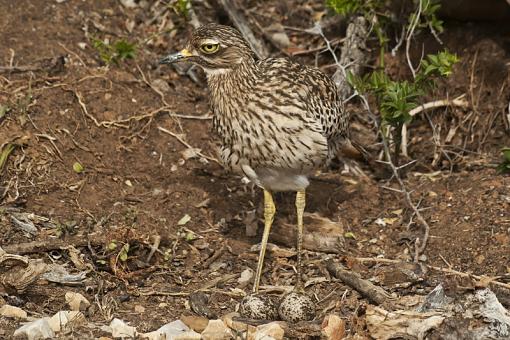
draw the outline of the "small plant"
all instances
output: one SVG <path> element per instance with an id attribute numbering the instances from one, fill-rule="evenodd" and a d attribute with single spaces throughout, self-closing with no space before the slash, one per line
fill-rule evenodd
<path id="1" fill-rule="evenodd" d="M 178 15 L 186 19 L 188 19 L 189 14 L 191 6 L 191 1 L 189 0 L 176 0 L 170 5 Z"/>
<path id="2" fill-rule="evenodd" d="M 412 122 L 412 117 L 409 112 L 419 106 L 419 99 L 424 96 L 427 92 L 434 87 L 438 78 L 449 76 L 452 72 L 453 65 L 458 62 L 457 56 L 446 51 L 437 54 L 429 55 L 421 61 L 416 77 L 411 81 L 406 80 L 398 81 L 390 79 L 382 70 L 377 70 L 362 77 L 354 76 L 350 74 L 348 79 L 352 86 L 360 93 L 370 95 L 374 95 L 380 111 L 381 117 L 381 127 L 384 137 L 392 136 L 395 143 L 395 151 L 400 148 L 400 138 L 403 125 Z"/>
<path id="3" fill-rule="evenodd" d="M 502 149 L 503 160 L 499 165 L 497 168 L 498 173 L 510 173 L 510 148 L 507 147 Z"/>
<path id="4" fill-rule="evenodd" d="M 379 66 L 384 68 L 384 54 L 388 47 L 390 26 L 397 29 L 397 31 L 402 31 L 401 38 L 409 40 L 423 28 L 428 28 L 437 39 L 437 34 L 443 32 L 443 22 L 437 18 L 436 14 L 440 7 L 439 0 L 414 0 L 411 2 L 402 2 L 408 9 L 404 8 L 403 13 L 394 13 L 391 2 L 384 0 L 326 0 L 326 5 L 334 11 L 339 14 L 347 16 L 356 14 L 364 16 L 371 25 L 372 31 L 377 37 L 380 49 Z M 404 23 L 396 21 L 400 17 L 408 18 Z M 396 48 L 402 43 L 399 41 Z"/>
<path id="5" fill-rule="evenodd" d="M 98 39 L 93 39 L 93 44 L 94 48 L 98 51 L 101 59 L 108 65 L 113 63 L 117 65 L 122 61 L 128 59 L 132 59 L 135 57 L 137 45 L 135 43 L 131 43 L 123 39 L 117 41 L 111 44 L 102 40 Z"/>

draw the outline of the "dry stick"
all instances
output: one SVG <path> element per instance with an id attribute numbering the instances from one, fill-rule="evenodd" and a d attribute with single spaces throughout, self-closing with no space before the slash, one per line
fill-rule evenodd
<path id="1" fill-rule="evenodd" d="M 176 134 L 160 126 L 156 127 L 161 131 L 174 137 L 175 138 L 182 144 L 188 148 L 192 149 L 196 149 Z M 198 155 L 208 160 L 215 162 L 220 165 L 222 164 L 214 157 L 207 156 L 199 152 L 197 152 Z"/>
<path id="2" fill-rule="evenodd" d="M 347 270 L 340 265 L 335 263 L 331 259 L 326 262 L 326 267 L 329 272 L 334 276 L 339 279 L 343 282 L 357 291 L 363 296 L 367 298 L 370 302 L 378 305 L 385 304 L 391 304 L 390 300 L 395 299 L 387 293 L 383 288 L 376 286 L 370 282 L 366 280 L 361 278 L 359 274 Z"/>
<path id="3" fill-rule="evenodd" d="M 268 57 L 269 53 L 264 43 L 255 37 L 252 31 L 247 23 L 245 18 L 238 7 L 233 1 L 229 0 L 218 0 L 219 5 L 220 4 L 234 24 L 239 30 L 243 36 L 248 42 L 257 55 L 258 58 L 263 59 Z"/>
<path id="4" fill-rule="evenodd" d="M 151 245 L 151 249 L 146 260 L 146 263 L 149 263 L 152 257 L 159 247 L 161 239 L 161 236 L 157 235 L 154 238 L 154 242 L 152 246 Z"/>
<path id="5" fill-rule="evenodd" d="M 417 207 L 413 203 L 410 194 L 407 190 L 405 185 L 399 174 L 397 169 L 393 163 L 387 141 L 383 134 L 382 139 L 385 154 L 388 161 L 386 162 L 391 168 L 394 176 L 397 180 L 400 186 L 405 199 L 408 206 L 412 209 L 418 220 L 424 228 L 424 232 L 423 239 L 417 238 L 415 244 L 415 256 L 414 261 L 418 263 L 418 257 L 424 250 L 426 246 L 429 235 L 430 228 L 428 224 L 422 216 Z"/>
<path id="6" fill-rule="evenodd" d="M 452 274 L 463 277 L 473 278 L 477 280 L 481 280 L 488 277 L 478 275 L 461 272 L 450 268 L 445 268 L 428 265 L 425 266 L 429 268 L 443 273 Z M 372 262 L 392 264 L 398 264 L 403 262 L 399 260 L 381 258 L 376 258 L 370 257 L 368 258 L 356 258 L 354 259 L 360 262 Z M 508 284 L 498 281 L 496 281 L 496 277 L 488 283 L 491 284 L 508 289 L 510 289 L 510 284 Z"/>
<path id="7" fill-rule="evenodd" d="M 465 99 L 464 101 L 465 94 L 464 94 L 452 100 L 447 99 L 439 100 L 434 101 L 423 104 L 417 107 L 410 111 L 409 110 L 409 115 L 412 117 L 426 110 L 440 107 L 451 106 L 466 108 L 470 105 Z M 401 154 L 408 158 L 407 148 L 408 142 L 407 123 L 403 125 L 401 133 Z"/>

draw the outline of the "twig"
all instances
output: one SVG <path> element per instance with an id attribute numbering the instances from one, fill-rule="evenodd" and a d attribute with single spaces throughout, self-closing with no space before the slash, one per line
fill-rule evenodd
<path id="1" fill-rule="evenodd" d="M 182 144 L 188 148 L 195 149 L 195 148 L 188 143 L 186 141 L 176 134 L 160 126 L 156 127 L 161 131 L 174 137 L 175 138 Z M 215 162 L 220 165 L 222 165 L 217 159 L 213 157 L 207 156 L 199 152 L 196 153 L 199 155 L 199 156 L 211 161 Z"/>
<path id="2" fill-rule="evenodd" d="M 161 236 L 157 235 L 154 238 L 154 242 L 148 255 L 146 261 L 146 263 L 149 263 L 152 257 L 159 247 L 161 239 Z"/>
<path id="3" fill-rule="evenodd" d="M 376 286 L 370 282 L 366 280 L 361 278 L 358 274 L 347 270 L 340 265 L 335 263 L 331 259 L 326 262 L 327 270 L 334 276 L 339 279 L 343 282 L 357 291 L 363 296 L 367 298 L 371 303 L 378 305 L 384 304 L 387 305 L 391 305 L 391 302 L 394 298 L 386 292 L 383 288 Z"/>
<path id="4" fill-rule="evenodd" d="M 87 66 L 86 65 L 82 58 L 76 53 L 66 47 L 66 46 L 59 42 L 58 44 L 66 51 L 71 54 L 75 56 L 81 63 L 83 66 Z"/>
<path id="5" fill-rule="evenodd" d="M 406 56 L 407 62 L 414 78 L 416 77 L 416 70 L 413 66 L 410 57 L 409 52 L 411 44 L 411 40 L 413 36 L 415 30 L 419 22 L 422 10 L 422 0 L 419 0 L 417 12 L 414 18 L 414 19 L 410 25 L 407 30 L 406 39 Z"/>
<path id="6" fill-rule="evenodd" d="M 469 106 L 469 104 L 465 99 L 464 101 L 465 94 L 464 94 L 452 100 L 447 99 L 439 100 L 434 101 L 423 104 L 409 111 L 409 115 L 412 117 L 426 110 L 441 107 L 449 106 L 453 106 L 465 108 Z M 407 123 L 403 125 L 401 133 L 401 154 L 408 158 L 407 148 L 408 142 L 409 137 L 408 136 Z"/>
<path id="7" fill-rule="evenodd" d="M 434 101 L 423 104 L 409 111 L 410 116 L 414 116 L 421 112 L 429 109 L 447 106 L 454 106 L 459 107 L 466 108 L 470 105 L 469 104 L 465 99 L 464 101 L 465 94 L 462 95 L 452 100 L 447 99 L 439 100 Z"/>
<path id="8" fill-rule="evenodd" d="M 445 268 L 434 266 L 428 265 L 424 265 L 428 268 L 444 273 L 451 274 L 463 277 L 473 278 L 477 280 L 487 279 L 487 276 L 476 275 L 462 272 L 449 268 Z M 394 264 L 398 264 L 403 262 L 398 260 L 383 258 L 378 258 L 370 257 L 368 258 L 355 258 L 356 261 L 363 262 L 372 262 Z M 505 283 L 495 280 L 498 278 L 496 277 L 488 282 L 491 284 L 508 289 L 510 289 L 510 284 Z"/>
<path id="9" fill-rule="evenodd" d="M 391 154 L 389 148 L 386 138 L 382 135 L 382 140 L 384 148 L 384 152 L 388 160 L 387 163 L 391 168 L 394 176 L 397 180 L 400 186 L 407 204 L 413 211 L 416 216 L 418 220 L 422 225 L 424 229 L 423 239 L 418 238 L 416 239 L 415 248 L 415 256 L 414 261 L 418 262 L 419 255 L 423 252 L 426 247 L 429 235 L 430 228 L 428 224 L 422 216 L 420 212 L 413 203 L 409 191 L 407 191 L 406 187 L 398 172 L 398 170 L 393 163 L 391 158 Z"/>
<path id="10" fill-rule="evenodd" d="M 236 4 L 230 0 L 218 0 L 218 2 L 225 11 L 234 24 L 236 26 L 255 52 L 258 58 L 263 59 L 268 57 L 269 53 L 266 47 L 263 42 L 256 38 L 248 25 L 246 20 L 244 16 L 238 8 Z"/>
<path id="11" fill-rule="evenodd" d="M 226 249 L 225 245 L 221 248 L 216 250 L 214 254 L 204 262 L 202 266 L 203 268 L 207 268 L 220 257 L 221 257 Z"/>

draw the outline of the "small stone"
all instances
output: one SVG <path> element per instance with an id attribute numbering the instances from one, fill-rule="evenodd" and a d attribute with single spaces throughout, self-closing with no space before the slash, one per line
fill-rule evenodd
<path id="1" fill-rule="evenodd" d="M 163 93 L 171 91 L 171 89 L 168 83 L 168 82 L 163 79 L 156 79 L 151 82 L 151 86 L 157 90 Z"/>
<path id="2" fill-rule="evenodd" d="M 181 315 L 180 320 L 190 328 L 195 331 L 201 333 L 207 326 L 209 322 L 207 318 L 199 316 L 187 315 Z"/>
<path id="3" fill-rule="evenodd" d="M 136 336 L 137 332 L 135 327 L 127 325 L 125 322 L 117 318 L 115 318 L 111 321 L 110 326 L 113 338 L 115 338 L 119 337 L 126 338 L 130 337 L 133 338 Z"/>
<path id="4" fill-rule="evenodd" d="M 90 306 L 90 303 L 82 294 L 68 291 L 70 292 L 66 292 L 65 297 L 66 303 L 70 306 L 71 310 L 76 311 L 84 310 Z"/>
<path id="5" fill-rule="evenodd" d="M 322 329 L 321 334 L 328 340 L 340 340 L 344 338 L 345 332 L 345 321 L 338 316 L 334 314 L 330 314 L 324 318 L 322 325 Z"/>
<path id="6" fill-rule="evenodd" d="M 258 326 L 257 327 L 255 335 L 255 340 L 267 340 L 271 339 L 278 340 L 282 340 L 284 336 L 284 330 L 280 325 L 278 322 L 270 322 L 272 323 L 265 324 Z"/>
<path id="7" fill-rule="evenodd" d="M 190 330 L 181 320 L 176 320 L 166 324 L 155 331 L 148 333 L 141 334 L 144 339 L 153 340 L 169 339 L 174 340 L 189 340 L 200 339 L 200 334 Z"/>
<path id="8" fill-rule="evenodd" d="M 238 332 L 243 332 L 247 331 L 248 327 L 248 325 L 242 322 L 233 320 L 234 317 L 238 317 L 241 315 L 240 314 L 236 312 L 232 312 L 227 314 L 222 317 L 223 322 L 231 329 L 232 329 Z"/>
<path id="9" fill-rule="evenodd" d="M 135 305 L 134 310 L 136 313 L 140 313 L 140 314 L 145 312 L 145 307 L 144 307 L 140 305 Z"/>
<path id="10" fill-rule="evenodd" d="M 272 299 L 269 295 L 249 294 L 241 301 L 240 310 L 241 315 L 248 318 L 262 320 L 278 320 L 278 307 L 276 301 Z"/>
<path id="11" fill-rule="evenodd" d="M 4 317 L 10 318 L 25 319 L 27 318 L 27 313 L 22 309 L 21 308 L 9 305 L 5 304 L 7 305 L 3 305 L 0 309 L 0 314 Z"/>
<path id="12" fill-rule="evenodd" d="M 281 301 L 280 305 L 278 309 L 278 313 L 282 320 L 292 323 L 296 323 L 300 321 L 307 321 L 312 320 L 315 316 L 315 306 L 311 298 L 304 294 L 300 294 L 295 292 L 291 292 L 283 297 Z"/>
<path id="13" fill-rule="evenodd" d="M 246 268 L 241 274 L 238 280 L 238 288 L 244 288 L 249 284 L 252 279 L 254 275 L 254 271 L 250 268 Z"/>
<path id="14" fill-rule="evenodd" d="M 29 340 L 50 339 L 55 338 L 55 333 L 50 326 L 48 322 L 48 318 L 42 318 L 26 324 L 16 330 L 13 335 L 15 337 L 21 336 L 25 336 Z"/>
<path id="15" fill-rule="evenodd" d="M 48 322 L 50 326 L 54 332 L 67 331 L 76 328 L 76 326 L 83 324 L 86 322 L 84 315 L 78 311 L 59 311 L 54 315 L 50 318 L 48 318 Z"/>
<path id="16" fill-rule="evenodd" d="M 224 340 L 231 339 L 233 336 L 231 330 L 224 324 L 222 320 L 210 320 L 207 327 L 202 333 L 202 340 Z"/>

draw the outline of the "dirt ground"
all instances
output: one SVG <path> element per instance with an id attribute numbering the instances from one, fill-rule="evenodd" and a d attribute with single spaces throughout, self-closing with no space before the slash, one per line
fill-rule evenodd
<path id="1" fill-rule="evenodd" d="M 93 304 L 84 312 L 88 322 L 98 325 L 108 324 L 114 316 L 144 331 L 151 331 L 190 312 L 187 294 L 207 287 L 210 308 L 218 317 L 235 310 L 240 301 L 238 277 L 245 269 L 256 267 L 257 253 L 249 249 L 260 241 L 260 235 L 247 236 L 246 230 L 258 222 L 259 227 L 261 192 L 225 171 L 214 160 L 214 143 L 208 115 L 207 88 L 200 72 L 198 82 L 170 67 L 157 65 L 160 57 L 183 46 L 190 28 L 182 17 L 170 10 L 159 16 L 154 12 L 163 7 L 128 9 L 116 1 L 0 1 L 0 20 L 0 105 L 10 107 L 4 117 L 0 117 L 0 145 L 17 144 L 0 175 L 0 246 L 8 252 L 23 254 L 66 266 L 70 272 L 79 273 L 67 250 L 51 246 L 58 239 L 76 247 L 89 273 L 81 285 L 69 286 L 40 280 L 21 295 L 0 290 L 0 305 L 4 302 L 21 307 L 33 316 L 51 315 L 66 308 L 64 294 L 68 291 L 80 292 Z M 407 168 L 405 181 L 431 229 L 427 247 L 421 258 L 427 265 L 510 280 L 510 177 L 496 173 L 495 167 L 501 160 L 500 148 L 510 145 L 510 131 L 507 118 L 510 95 L 510 27 L 495 22 L 449 22 L 441 38 L 445 46 L 461 58 L 452 77 L 441 84 L 427 100 L 454 98 L 465 94 L 468 108 L 441 108 L 420 114 L 410 126 L 409 156 L 418 161 Z M 423 230 L 404 200 L 384 164 L 369 165 L 358 162 L 366 177 L 341 168 L 322 173 L 309 190 L 307 210 L 341 224 L 346 239 L 338 253 L 306 252 L 304 277 L 312 283 L 306 290 L 317 298 L 318 323 L 328 313 L 336 313 L 347 321 L 347 334 L 364 334 L 363 326 L 355 322 L 367 300 L 327 272 L 324 259 L 334 258 L 397 295 L 424 294 L 454 275 L 431 269 L 417 282 L 404 286 L 395 285 L 390 266 L 355 259 L 375 257 L 412 261 L 414 240 Z M 324 9 L 322 1 L 267 1 L 262 5 L 253 1 L 245 3 L 247 13 L 262 27 L 278 22 L 287 27 L 307 29 Z M 106 66 L 93 46 L 92 38 L 116 40 L 123 38 L 138 43 L 135 58 Z M 295 256 L 269 255 L 261 285 L 292 286 Z M 354 133 L 376 158 L 381 148 L 359 103 L 349 104 L 354 114 Z M 292 194 L 278 194 L 276 229 L 294 220 Z M 322 39 L 292 28 L 286 30 L 293 45 L 307 51 L 323 45 Z M 11 218 L 13 213 L 35 214 L 50 220 L 37 223 L 37 233 L 32 235 L 20 230 Z M 318 64 L 331 75 L 333 60 L 328 53 L 313 52 L 294 57 L 298 62 Z M 409 74 L 402 52 L 395 56 L 387 55 L 388 68 L 395 77 Z M 224 13 L 196 6 L 200 20 L 229 23 Z M 425 35 L 414 46 L 419 57 L 423 45 L 427 54 L 443 47 Z M 0 317 L 0 338 L 9 338 L 20 322 Z M 81 338 L 110 335 L 99 328 L 82 328 L 67 336 Z M 21 251 L 16 247 L 27 242 L 37 242 L 37 248 Z M 157 251 L 147 260 L 156 236 L 161 238 Z M 127 260 L 118 259 L 123 245 L 129 244 Z M 72 170 L 76 161 L 84 167 L 82 172 Z M 273 56 L 284 54 L 271 44 Z M 341 37 L 342 32 L 332 32 L 330 39 Z M 256 14 L 261 5 L 267 14 Z M 171 32 L 161 35 L 154 34 L 172 28 Z M 249 293 L 251 285 L 240 288 Z"/>

